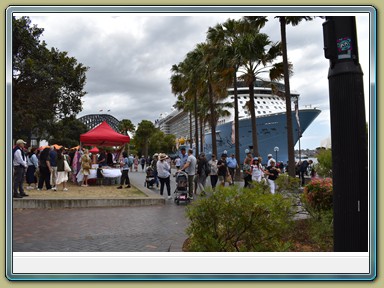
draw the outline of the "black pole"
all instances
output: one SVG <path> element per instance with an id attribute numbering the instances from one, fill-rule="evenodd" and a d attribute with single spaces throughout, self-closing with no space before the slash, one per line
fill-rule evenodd
<path id="1" fill-rule="evenodd" d="M 368 201 L 369 197 L 368 184 L 368 152 L 363 83 L 363 76 L 358 57 L 358 50 L 355 17 L 328 16 L 323 24 L 325 58 L 330 59 L 330 65 L 328 77 L 329 81 L 329 90 L 331 125 L 333 172 L 333 184 L 334 196 L 333 200 L 334 214 L 334 252 L 368 252 Z"/>

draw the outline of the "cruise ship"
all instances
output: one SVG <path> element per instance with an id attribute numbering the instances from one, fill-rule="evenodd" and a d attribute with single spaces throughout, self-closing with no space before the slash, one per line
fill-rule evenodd
<path id="1" fill-rule="evenodd" d="M 268 154 L 272 154 L 277 161 L 286 163 L 288 158 L 286 115 L 286 110 L 285 99 L 273 94 L 271 87 L 265 87 L 261 81 L 256 81 L 254 91 L 259 156 L 266 160 Z M 246 104 L 249 100 L 249 88 L 240 82 L 237 89 L 238 93 L 239 125 L 239 143 L 240 153 L 244 153 L 247 149 L 252 151 L 252 128 L 251 117 Z M 230 116 L 219 119 L 216 129 L 217 152 L 219 155 L 226 151 L 228 155 L 235 153 L 234 132 L 234 108 L 229 109 Z M 163 115 L 156 123 L 159 128 L 166 133 L 173 134 L 179 139 L 188 138 L 189 132 L 189 117 L 187 113 L 175 110 L 168 115 Z M 315 107 L 308 106 L 295 110 L 295 103 L 292 103 L 292 117 L 294 146 L 304 132 L 320 113 L 321 111 Z M 212 139 L 210 131 L 206 131 L 204 137 L 204 147 L 198 151 L 204 151 L 209 159 L 212 152 Z M 234 102 L 234 89 L 229 87 L 227 102 Z M 293 100 L 298 101 L 299 94 L 294 91 L 290 95 Z M 284 85 L 277 83 L 280 92 L 284 90 Z M 240 159 L 244 156 L 240 154 Z"/>

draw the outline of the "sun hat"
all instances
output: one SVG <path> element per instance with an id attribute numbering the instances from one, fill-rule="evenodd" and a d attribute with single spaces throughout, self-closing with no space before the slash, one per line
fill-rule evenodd
<path id="1" fill-rule="evenodd" d="M 22 139 L 18 139 L 16 142 L 16 144 L 26 144 L 28 143 L 23 140 Z"/>
<path id="2" fill-rule="evenodd" d="M 268 154 L 268 157 L 273 157 L 272 154 Z"/>
<path id="3" fill-rule="evenodd" d="M 165 154 L 164 153 L 160 153 L 159 156 L 159 160 L 161 161 L 169 157 Z"/>

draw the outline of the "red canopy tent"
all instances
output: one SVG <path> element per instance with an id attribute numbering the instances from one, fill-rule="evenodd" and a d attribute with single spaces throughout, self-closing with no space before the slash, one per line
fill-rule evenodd
<path id="1" fill-rule="evenodd" d="M 99 125 L 89 131 L 85 133 L 80 135 L 80 141 L 83 145 L 96 146 L 121 146 L 125 144 L 130 142 L 130 137 L 116 132 L 108 125 L 106 120 Z"/>
<path id="2" fill-rule="evenodd" d="M 93 147 L 90 151 L 89 149 L 89 153 L 99 153 L 99 149 L 97 147 Z"/>

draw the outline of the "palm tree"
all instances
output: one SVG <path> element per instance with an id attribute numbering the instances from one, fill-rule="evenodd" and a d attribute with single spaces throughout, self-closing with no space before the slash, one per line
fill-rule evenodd
<path id="1" fill-rule="evenodd" d="M 299 17 L 281 16 L 277 16 L 280 22 L 281 36 L 281 41 L 283 57 L 284 75 L 285 92 L 286 108 L 287 133 L 288 153 L 288 173 L 291 177 L 295 177 L 295 166 L 294 151 L 293 130 L 292 119 L 291 104 L 291 100 L 289 78 L 289 66 L 287 52 L 286 27 L 287 24 L 292 24 L 292 26 L 296 26 L 303 20 L 311 20 L 314 18 L 309 16 Z"/>
<path id="2" fill-rule="evenodd" d="M 223 53 L 223 59 L 230 62 L 231 69 L 228 71 L 230 75 L 232 73 L 234 92 L 234 110 L 235 144 L 235 152 L 236 158 L 238 163 L 240 163 L 239 134 L 239 118 L 237 86 L 237 73 L 240 61 L 235 49 L 236 45 L 234 45 L 235 41 L 240 37 L 240 26 L 238 21 L 232 19 L 228 19 L 225 23 L 221 24 L 217 24 L 214 28 L 210 27 L 207 33 L 207 38 L 215 45 L 222 48 Z"/>
<path id="3" fill-rule="evenodd" d="M 183 111 L 189 115 L 189 130 L 190 136 L 189 134 L 189 139 L 192 139 L 193 137 L 192 133 L 193 127 L 193 123 L 192 114 L 194 106 L 192 102 L 190 101 L 185 100 L 184 96 L 180 94 L 177 99 L 176 103 L 172 106 L 175 108 L 181 111 Z"/>
<path id="4" fill-rule="evenodd" d="M 199 154 L 198 145 L 198 117 L 197 113 L 198 109 L 198 99 L 200 91 L 201 77 L 196 67 L 198 67 L 201 57 L 196 49 L 187 54 L 184 60 L 177 65 L 173 65 L 171 71 L 174 73 L 171 78 L 172 93 L 182 95 L 185 101 L 192 101 L 194 109 L 195 131 L 195 139 L 196 153 Z M 192 138 L 191 136 L 191 147 L 192 145 Z"/>
<path id="5" fill-rule="evenodd" d="M 264 77 L 261 76 L 269 72 L 269 78 L 274 81 L 279 79 L 283 76 L 282 65 L 275 62 L 277 57 L 281 55 L 281 50 L 280 43 L 273 43 L 266 34 L 260 32 L 256 29 L 249 29 L 239 40 L 237 43 L 237 49 L 240 56 L 241 65 L 239 70 L 243 74 L 239 77 L 243 79 L 249 88 L 249 104 L 252 126 L 252 137 L 253 151 L 255 155 L 259 155 L 257 136 L 257 127 L 255 111 L 254 96 L 254 87 L 256 80 L 266 81 Z M 246 18 L 244 21 L 249 24 L 249 28 L 253 27 Z"/>
<path id="6" fill-rule="evenodd" d="M 244 36 L 247 31 L 251 30 L 249 27 L 252 25 L 252 29 L 253 31 L 257 31 L 265 25 L 266 17 L 243 17 L 249 21 L 244 21 L 229 19 L 222 24 L 217 24 L 214 28 L 210 27 L 207 34 L 207 38 L 224 51 L 223 59 L 229 63 L 229 68 L 227 72 L 232 74 L 231 77 L 233 82 L 234 94 L 234 117 L 235 143 L 235 153 L 237 162 L 240 163 L 239 122 L 239 118 L 237 84 L 237 74 L 241 61 L 241 56 L 237 48 L 239 45 L 240 39 Z M 237 179 L 240 175 L 240 171 L 237 170 Z"/>

